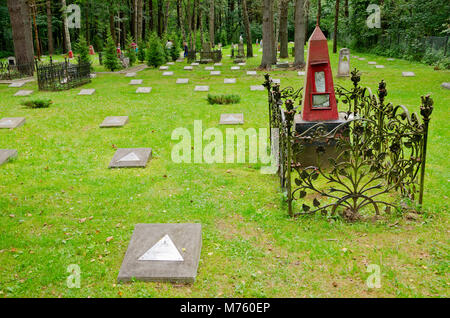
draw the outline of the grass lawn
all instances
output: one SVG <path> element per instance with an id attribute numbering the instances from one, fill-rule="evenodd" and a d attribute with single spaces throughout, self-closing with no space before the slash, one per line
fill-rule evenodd
<path id="1" fill-rule="evenodd" d="M 246 70 L 254 70 L 259 64 L 262 54 L 255 46 L 255 56 L 240 71 L 230 71 L 232 63 L 225 50 L 221 76 L 212 76 L 200 65 L 193 71 L 184 71 L 185 62 L 169 66 L 175 76 L 163 77 L 162 71 L 150 69 L 139 72 L 137 78 L 154 89 L 147 95 L 137 95 L 124 74 L 101 74 L 84 88 L 96 88 L 94 96 L 76 96 L 81 88 L 63 92 L 39 92 L 35 81 L 22 87 L 35 91 L 31 98 L 50 98 L 55 102 L 50 108 L 31 110 L 20 105 L 25 98 L 12 96 L 18 89 L 0 85 L 0 117 L 26 117 L 27 123 L 18 129 L 0 131 L 0 149 L 18 149 L 19 157 L 0 167 L 0 297 L 318 297 L 398 297 L 449 296 L 449 168 L 449 117 L 450 91 L 440 87 L 441 83 L 450 80 L 450 71 L 434 71 L 431 66 L 352 52 L 368 60 L 362 61 L 352 59 L 351 66 L 362 70 L 362 84 L 376 90 L 381 79 L 387 81 L 388 101 L 406 106 L 412 111 L 418 111 L 421 95 L 431 93 L 436 105 L 431 122 L 426 180 L 424 212 L 416 222 L 398 214 L 374 222 L 348 223 L 342 220 L 330 221 L 319 215 L 294 219 L 288 217 L 277 176 L 260 174 L 260 164 L 178 164 L 171 161 L 171 149 L 178 142 L 171 140 L 172 130 L 182 126 L 193 132 L 194 120 L 202 120 L 204 129 L 218 126 L 220 114 L 244 112 L 245 118 L 244 128 L 268 127 L 267 92 L 250 92 L 250 86 L 263 83 L 263 71 L 256 77 L 246 75 Z M 203 229 L 203 246 L 197 279 L 193 285 L 154 283 L 117 284 L 116 279 L 134 227 L 138 223 L 185 223 L 202 223 Z M 151 147 L 154 156 L 145 169 L 109 170 L 108 165 L 117 148 Z M 226 106 L 208 105 L 205 92 L 194 92 L 194 85 L 209 85 L 211 94 L 229 93 L 241 95 L 241 103 Z M 281 79 L 281 86 L 303 87 L 304 77 L 299 77 L 296 71 L 273 70 L 272 77 Z M 366 284 L 368 264 L 381 266 L 381 289 L 369 289 Z M 104 117 L 129 115 L 130 121 L 125 127 L 117 129 L 99 129 Z M 69 264 L 78 264 L 81 269 L 81 289 L 69 289 L 66 285 Z M 332 53 L 333 74 L 337 71 L 338 55 Z M 223 78 L 237 78 L 237 84 L 223 85 Z M 189 84 L 175 85 L 176 78 L 190 78 Z M 350 86 L 350 79 L 335 79 L 335 84 Z M 401 77 L 401 71 L 414 71 L 417 77 Z M 377 69 L 367 61 L 385 65 L 386 69 Z"/>

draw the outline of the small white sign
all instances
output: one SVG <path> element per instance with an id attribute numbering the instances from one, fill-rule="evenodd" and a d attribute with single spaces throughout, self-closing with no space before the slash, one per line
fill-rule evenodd
<path id="1" fill-rule="evenodd" d="M 133 152 L 131 153 L 130 153 L 119 160 L 117 161 L 120 162 L 134 162 L 142 160 Z"/>
<path id="2" fill-rule="evenodd" d="M 151 248 L 141 256 L 138 260 L 141 261 L 184 261 L 182 256 L 169 236 L 167 234 Z"/>

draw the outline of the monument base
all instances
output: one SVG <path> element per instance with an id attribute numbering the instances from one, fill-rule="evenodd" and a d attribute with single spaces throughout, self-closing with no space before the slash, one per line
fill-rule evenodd
<path id="1" fill-rule="evenodd" d="M 302 150 L 298 153 L 293 153 L 294 162 L 301 164 L 303 167 L 314 166 L 319 166 L 325 168 L 329 166 L 329 158 L 337 159 L 337 156 L 343 151 L 336 148 L 336 143 L 339 138 L 345 138 L 348 136 L 343 126 L 335 135 L 334 138 L 327 140 L 319 141 L 319 138 L 314 138 L 317 140 L 308 141 L 305 139 L 301 141 Z M 339 126 L 349 122 L 352 119 L 346 119 L 346 113 L 339 113 L 339 119 L 337 120 L 316 122 L 304 121 L 301 117 L 301 113 L 296 115 L 294 121 L 295 125 L 295 129 L 298 134 L 302 134 L 306 132 L 306 136 L 312 136 L 317 129 L 313 129 L 307 133 L 308 130 L 318 124 L 322 124 L 321 126 L 324 130 L 324 134 L 329 133 Z M 318 147 L 322 147 L 324 151 L 320 156 L 320 161 L 317 151 Z"/>

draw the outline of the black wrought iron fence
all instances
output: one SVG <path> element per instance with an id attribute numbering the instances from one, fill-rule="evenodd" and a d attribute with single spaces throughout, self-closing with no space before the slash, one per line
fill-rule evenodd
<path id="1" fill-rule="evenodd" d="M 372 207 L 377 217 L 381 212 L 380 207 L 384 205 L 386 213 L 399 206 L 398 200 L 393 199 L 391 195 L 395 193 L 414 201 L 418 193 L 418 203 L 423 204 L 424 182 L 428 131 L 430 118 L 433 110 L 433 101 L 430 96 L 422 96 L 421 113 L 422 121 L 416 113 L 411 113 L 402 105 L 394 105 L 385 101 L 387 94 L 386 83 L 381 80 L 376 97 L 369 88 L 359 87 L 360 75 L 355 69 L 352 74 L 353 89 L 348 89 L 337 87 L 336 96 L 348 109 L 345 113 L 346 121 L 329 132 L 323 123 L 318 123 L 300 134 L 295 129 L 295 116 L 302 99 L 302 89 L 296 90 L 290 87 L 281 90 L 279 84 L 274 84 L 267 73 L 264 85 L 268 89 L 270 126 L 278 133 L 270 136 L 272 143 L 276 143 L 279 149 L 278 158 L 278 173 L 281 185 L 287 196 L 289 215 L 295 216 L 320 212 L 333 216 L 338 212 L 350 219 L 357 219 Z M 306 145 L 315 145 L 316 165 L 303 166 L 295 159 L 307 149 Z M 323 145 L 335 141 L 337 150 L 335 157 L 323 158 L 325 151 Z M 326 166 L 322 164 L 324 158 L 329 162 Z"/>
<path id="2" fill-rule="evenodd" d="M 16 65 L 12 65 L 7 61 L 5 62 L 0 62 L 0 80 L 11 80 L 23 78 L 33 76 L 34 74 L 34 64 L 33 62 L 29 63 Z"/>
<path id="3" fill-rule="evenodd" d="M 54 63 L 51 58 L 49 63 L 42 63 L 36 60 L 36 67 L 39 90 L 50 91 L 55 91 L 66 90 L 86 84 L 91 81 L 91 67 L 90 63 L 78 60 L 78 64 L 72 64 L 66 59 L 64 62 Z"/>

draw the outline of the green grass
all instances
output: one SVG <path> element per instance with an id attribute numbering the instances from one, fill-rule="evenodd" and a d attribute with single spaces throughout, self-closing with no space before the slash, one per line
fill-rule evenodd
<path id="1" fill-rule="evenodd" d="M 54 103 L 48 109 L 29 110 L 20 105 L 24 98 L 12 97 L 17 90 L 0 85 L 0 117 L 27 117 L 27 123 L 16 130 L 0 130 L 0 149 L 18 149 L 18 157 L 0 168 L 0 297 L 341 297 L 398 297 L 449 296 L 449 225 L 448 211 L 449 181 L 448 166 L 450 134 L 448 130 L 450 93 L 439 86 L 450 78 L 450 71 L 434 71 L 432 67 L 400 60 L 389 62 L 385 58 L 352 52 L 368 60 L 350 62 L 363 72 L 362 84 L 376 90 L 381 79 L 387 80 L 388 100 L 418 112 L 421 95 L 431 93 L 435 101 L 435 109 L 432 117 L 425 191 L 424 214 L 416 221 L 409 221 L 399 216 L 372 222 L 347 223 L 341 220 L 331 221 L 319 216 L 292 219 L 288 217 L 277 177 L 259 173 L 260 164 L 176 164 L 171 161 L 171 149 L 177 142 L 170 139 L 174 128 L 185 127 L 193 131 L 194 120 L 202 120 L 204 129 L 218 126 L 220 114 L 244 112 L 245 128 L 267 127 L 267 92 L 250 92 L 250 86 L 263 83 L 263 71 L 256 77 L 246 75 L 245 69 L 256 69 L 263 54 L 256 49 L 257 58 L 250 59 L 240 71 L 230 71 L 232 63 L 225 50 L 221 76 L 211 76 L 201 65 L 194 71 L 184 71 L 182 62 L 170 67 L 176 75 L 164 78 L 161 71 L 150 69 L 138 73 L 137 77 L 153 88 L 150 95 L 135 95 L 136 87 L 128 85 L 130 79 L 121 75 L 101 74 L 84 88 L 96 88 L 94 96 L 77 96 L 79 89 L 62 92 L 38 92 L 36 81 L 22 88 L 36 90 L 30 98 L 51 99 Z M 158 283 L 117 284 L 116 279 L 135 223 L 199 222 L 203 227 L 203 246 L 197 279 L 194 285 L 177 285 Z M 108 170 L 108 166 L 116 147 L 151 147 L 155 156 L 145 169 Z M 242 102 L 232 105 L 209 105 L 206 98 L 208 93 L 194 92 L 194 85 L 209 85 L 211 94 L 239 94 Z M 298 76 L 296 71 L 275 70 L 272 77 L 281 79 L 281 86 L 302 87 L 304 78 Z M 104 118 L 112 115 L 130 115 L 130 123 L 119 129 L 98 129 Z M 368 289 L 366 267 L 369 263 L 381 265 L 381 289 Z M 77 263 L 81 269 L 81 289 L 68 289 L 66 267 Z M 387 69 L 376 69 L 366 63 L 372 60 L 385 65 Z M 415 71 L 415 78 L 401 78 L 401 71 Z M 191 78 L 188 85 L 175 85 L 176 78 Z M 223 78 L 237 78 L 237 84 L 223 85 Z M 350 86 L 349 79 L 336 79 L 335 84 Z M 337 55 L 332 55 L 333 72 L 337 67 Z"/>

